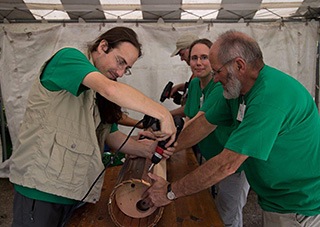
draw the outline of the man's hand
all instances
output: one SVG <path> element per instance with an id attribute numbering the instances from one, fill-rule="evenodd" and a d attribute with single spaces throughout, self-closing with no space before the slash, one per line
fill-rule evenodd
<path id="1" fill-rule="evenodd" d="M 156 139 L 152 132 L 143 130 L 139 132 L 139 138 L 143 137 L 148 139 L 144 139 L 137 141 L 141 143 L 142 143 L 147 146 L 147 150 L 150 154 L 150 160 L 156 149 L 156 147 L 158 143 L 158 141 L 155 141 Z M 162 156 L 167 159 L 175 152 L 175 147 L 167 147 L 163 152 Z"/>
<path id="2" fill-rule="evenodd" d="M 151 173 L 148 173 L 148 176 L 154 181 L 152 185 L 143 195 L 144 200 L 147 201 L 149 205 L 159 207 L 164 206 L 170 203 L 171 202 L 169 199 L 168 200 L 166 195 L 167 193 L 167 187 L 169 183 L 164 179 L 163 178 Z"/>
<path id="3" fill-rule="evenodd" d="M 169 111 L 168 113 L 170 114 L 166 120 L 162 119 L 158 119 L 160 120 L 160 130 L 162 131 L 153 131 L 154 136 L 156 136 L 158 141 L 167 140 L 168 138 L 168 141 L 165 146 L 168 147 L 175 141 L 176 135 L 177 130 L 172 116 Z"/>
<path id="4" fill-rule="evenodd" d="M 148 152 L 148 156 L 147 156 L 150 160 L 151 158 L 154 153 L 156 149 L 157 145 L 158 142 L 154 140 L 146 138 L 142 139 L 140 139 L 136 141 L 144 145 L 145 146 L 145 150 Z"/>
<path id="5" fill-rule="evenodd" d="M 156 138 L 151 131 L 153 129 L 145 129 L 147 130 L 142 130 L 138 132 L 138 137 L 140 138 L 142 137 L 147 138 L 152 140 L 156 140 Z"/>

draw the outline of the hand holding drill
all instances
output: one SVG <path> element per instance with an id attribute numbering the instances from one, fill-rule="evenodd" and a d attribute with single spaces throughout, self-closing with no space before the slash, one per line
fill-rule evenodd
<path id="1" fill-rule="evenodd" d="M 168 140 L 167 138 L 167 140 L 159 141 L 154 154 L 151 159 L 152 163 L 148 170 L 148 172 L 150 172 L 154 166 L 154 165 L 159 163 L 163 157 L 163 153 L 166 148 L 165 145 L 167 144 Z M 156 131 L 160 130 L 160 125 L 158 120 L 154 118 L 147 115 L 145 115 L 144 118 L 143 124 L 143 128 L 147 128 L 151 127 L 152 130 Z M 176 138 L 176 140 L 178 136 L 182 129 L 184 125 L 184 122 L 182 118 L 178 116 L 174 117 L 174 122 L 177 129 Z M 173 145 L 172 143 L 171 147 Z M 141 136 L 140 139 L 142 138 Z"/>

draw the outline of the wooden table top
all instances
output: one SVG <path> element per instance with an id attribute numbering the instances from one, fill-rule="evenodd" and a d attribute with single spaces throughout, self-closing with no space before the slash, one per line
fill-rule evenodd
<path id="1" fill-rule="evenodd" d="M 190 196 L 179 198 L 165 207 L 161 218 L 156 226 L 162 227 L 194 227 L 198 226 L 205 227 L 222 227 L 224 225 L 217 210 L 209 190 L 205 190 Z M 100 199 L 96 204 L 86 204 L 76 210 L 67 225 L 69 227 L 112 227 L 116 226 L 113 222 L 109 214 L 107 205 L 109 200 L 110 195 L 114 188 L 118 177 L 118 174 L 122 166 L 114 166 L 116 167 L 111 167 L 106 170 L 105 177 Z M 198 164 L 192 150 L 188 149 L 189 150 L 177 152 L 167 162 L 167 175 L 168 181 L 173 181 L 181 178 L 188 173 L 196 168 Z"/>

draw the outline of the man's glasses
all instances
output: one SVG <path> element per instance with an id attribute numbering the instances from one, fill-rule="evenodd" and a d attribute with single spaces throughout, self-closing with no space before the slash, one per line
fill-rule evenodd
<path id="1" fill-rule="evenodd" d="M 212 68 L 213 76 L 217 74 L 221 73 L 223 67 L 224 67 L 228 64 L 235 60 L 237 57 L 233 58 L 224 63 L 218 70 L 216 70 Z"/>
<path id="2" fill-rule="evenodd" d="M 195 62 L 198 61 L 199 58 L 201 62 L 209 60 L 209 59 L 208 55 L 202 55 L 199 57 L 195 55 L 191 56 L 191 59 L 190 60 Z"/>
<path id="3" fill-rule="evenodd" d="M 127 62 L 121 57 L 116 55 L 113 51 L 115 49 L 111 48 L 113 49 L 108 52 L 109 51 L 105 51 L 105 53 L 109 54 L 107 53 L 112 52 L 115 57 L 117 64 L 118 68 L 121 70 L 125 69 L 124 74 L 128 76 L 131 75 L 131 71 L 129 66 L 127 66 Z"/>
<path id="4" fill-rule="evenodd" d="M 117 62 L 118 67 L 122 70 L 125 69 L 124 74 L 129 76 L 130 74 L 131 76 L 131 71 L 129 66 L 127 66 L 127 64 L 125 60 L 121 57 L 114 54 L 115 57 Z"/>

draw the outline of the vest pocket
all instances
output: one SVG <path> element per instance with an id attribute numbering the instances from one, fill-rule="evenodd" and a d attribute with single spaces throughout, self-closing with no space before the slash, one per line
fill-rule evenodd
<path id="1" fill-rule="evenodd" d="M 60 183 L 65 183 L 75 185 L 81 185 L 86 179 L 88 171 L 94 150 L 94 146 L 84 141 L 79 138 L 77 138 L 57 132 L 55 136 L 55 141 L 52 148 L 51 153 L 48 164 L 46 168 L 47 177 Z"/>

